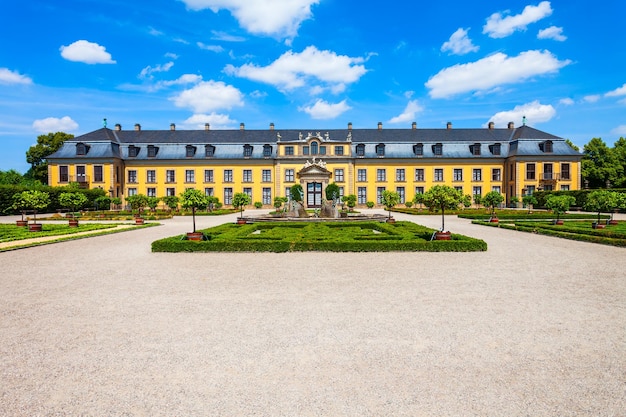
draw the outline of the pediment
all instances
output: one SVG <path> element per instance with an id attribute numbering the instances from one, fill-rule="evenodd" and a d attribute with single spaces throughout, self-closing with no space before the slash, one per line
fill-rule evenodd
<path id="1" fill-rule="evenodd" d="M 308 161 L 298 173 L 298 177 L 323 177 L 328 178 L 331 176 L 331 172 L 326 169 L 325 165 L 322 161 L 316 162 L 315 159 L 313 163 Z"/>

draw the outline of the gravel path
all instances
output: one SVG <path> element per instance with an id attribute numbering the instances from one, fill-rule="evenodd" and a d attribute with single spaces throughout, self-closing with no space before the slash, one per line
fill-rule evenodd
<path id="1" fill-rule="evenodd" d="M 626 253 L 624 249 L 472 225 L 466 220 L 448 217 L 445 222 L 449 230 L 487 240 L 490 249 L 483 253 L 403 253 L 171 254 L 150 252 L 150 241 L 190 230 L 191 218 L 165 220 L 162 226 L 20 250 L 0 254 L 0 416 L 506 416 L 624 416 L 626 406 Z M 396 219 L 409 219 L 435 228 L 440 224 L 439 216 L 414 217 L 397 214 Z M 234 220 L 236 215 L 216 218 L 199 217 L 198 228 Z"/>

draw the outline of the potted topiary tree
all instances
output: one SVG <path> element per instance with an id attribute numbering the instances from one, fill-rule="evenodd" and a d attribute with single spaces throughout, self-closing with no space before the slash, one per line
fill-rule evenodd
<path id="1" fill-rule="evenodd" d="M 107 196 L 100 196 L 95 199 L 94 202 L 96 210 L 101 210 L 100 217 L 104 217 L 104 210 L 109 210 L 110 208 L 111 202 L 111 198 Z"/>
<path id="2" fill-rule="evenodd" d="M 111 198 L 111 203 L 113 206 L 115 210 L 119 210 L 120 207 L 122 203 L 122 199 L 119 197 L 115 197 Z"/>
<path id="3" fill-rule="evenodd" d="M 384 205 L 389 214 L 387 221 L 389 223 L 394 223 L 395 221 L 391 216 L 391 209 L 399 203 L 400 199 L 399 194 L 394 191 L 386 190 L 382 192 L 381 201 L 383 205 Z"/>
<path id="4" fill-rule="evenodd" d="M 188 189 L 180 195 L 181 207 L 192 210 L 193 231 L 187 233 L 187 240 L 202 240 L 203 236 L 202 232 L 196 232 L 196 228 L 195 215 L 197 209 L 204 208 L 208 205 L 207 198 L 200 190 L 194 189 Z"/>
<path id="5" fill-rule="evenodd" d="M 284 203 L 288 202 L 288 198 L 286 197 L 285 197 L 278 196 L 274 198 L 274 204 L 275 211 L 274 215 L 277 216 L 281 216 L 282 214 L 283 213 L 279 213 L 280 209 Z"/>
<path id="6" fill-rule="evenodd" d="M 62 207 L 68 208 L 70 214 L 69 227 L 78 227 L 79 221 L 75 217 L 75 212 L 83 207 L 88 202 L 88 198 L 84 194 L 80 192 L 64 192 L 59 195 L 58 200 Z"/>
<path id="7" fill-rule="evenodd" d="M 482 203 L 490 209 L 490 217 L 489 222 L 498 222 L 498 220 L 495 209 L 500 204 L 504 201 L 504 197 L 500 193 L 496 191 L 489 191 L 482 199 Z"/>
<path id="8" fill-rule="evenodd" d="M 530 194 L 523 196 L 522 201 L 524 205 L 528 208 L 528 214 L 531 214 L 533 206 L 538 203 L 538 202 L 534 195 Z"/>
<path id="9" fill-rule="evenodd" d="M 163 196 L 162 200 L 168 208 L 170 212 L 178 209 L 178 205 L 180 200 L 178 196 L 172 195 L 164 197 Z"/>
<path id="10" fill-rule="evenodd" d="M 451 240 L 451 234 L 449 231 L 445 231 L 445 209 L 456 210 L 464 198 L 462 192 L 455 189 L 449 186 L 443 185 L 436 185 L 431 188 L 424 194 L 423 203 L 432 211 L 437 209 L 441 210 L 442 220 L 441 230 L 435 233 L 435 240 Z"/>
<path id="11" fill-rule="evenodd" d="M 161 201 L 161 198 L 154 196 L 148 196 L 146 200 L 146 204 L 147 206 L 153 213 L 156 212 L 156 209 L 158 205 Z"/>
<path id="12" fill-rule="evenodd" d="M 421 211 L 423 203 L 424 194 L 420 193 L 417 193 L 413 198 L 412 203 L 418 206 L 418 210 Z"/>
<path id="13" fill-rule="evenodd" d="M 342 201 L 348 208 L 348 212 L 350 212 L 354 211 L 354 207 L 356 206 L 357 202 L 357 196 L 353 194 L 349 194 L 342 197 Z M 348 213 L 346 213 L 346 218 L 347 216 Z"/>
<path id="14" fill-rule="evenodd" d="M 142 194 L 135 194 L 137 195 L 128 196 L 125 201 L 131 206 L 131 210 L 137 210 L 137 214 L 135 216 L 135 224 L 140 225 L 144 224 L 144 219 L 141 217 L 143 209 L 147 206 L 148 202 L 148 197 Z"/>
<path id="15" fill-rule="evenodd" d="M 597 190 L 589 193 L 586 200 L 584 207 L 587 211 L 597 212 L 597 221 L 592 223 L 592 228 L 604 228 L 604 224 L 600 224 L 600 217 L 602 212 L 610 212 L 615 205 L 615 198 L 612 192 L 605 190 Z"/>
<path id="16" fill-rule="evenodd" d="M 14 209 L 20 211 L 21 215 L 21 220 L 16 220 L 16 225 L 22 227 L 28 226 L 28 221 L 25 217 L 25 212 L 28 207 L 27 203 L 24 199 L 22 193 L 15 193 L 12 197 L 13 202 L 12 207 Z"/>
<path id="17" fill-rule="evenodd" d="M 512 196 L 510 199 L 510 201 L 512 208 L 517 208 L 520 201 L 519 197 L 515 196 Z"/>
<path id="18" fill-rule="evenodd" d="M 42 224 L 36 223 L 36 216 L 37 212 L 46 208 L 50 203 L 50 197 L 49 193 L 41 191 L 35 190 L 31 190 L 29 191 L 23 191 L 20 198 L 24 201 L 24 205 L 25 209 L 29 209 L 33 211 L 33 223 L 28 225 L 29 231 L 33 232 L 42 231 Z"/>
<path id="19" fill-rule="evenodd" d="M 557 217 L 553 224 L 559 225 L 563 225 L 563 220 L 560 219 L 560 215 L 568 211 L 571 205 L 575 204 L 576 200 L 573 196 L 565 195 L 549 195 L 546 200 L 545 206 L 556 214 Z"/>
<path id="20" fill-rule="evenodd" d="M 246 220 L 243 217 L 244 206 L 251 204 L 251 199 L 249 195 L 245 193 L 235 193 L 232 204 L 234 208 L 240 210 L 240 216 L 237 220 L 237 224 L 245 224 Z"/>

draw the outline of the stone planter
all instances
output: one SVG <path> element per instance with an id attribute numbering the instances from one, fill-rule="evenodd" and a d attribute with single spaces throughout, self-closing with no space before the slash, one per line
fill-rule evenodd
<path id="1" fill-rule="evenodd" d="M 392 216 L 391 218 L 389 218 L 385 221 L 390 224 L 394 224 L 396 221 Z"/>
<path id="2" fill-rule="evenodd" d="M 348 213 L 344 211 L 340 211 L 339 214 L 340 214 L 340 218 L 346 218 L 348 217 Z"/>
<path id="3" fill-rule="evenodd" d="M 489 222 L 492 223 L 498 223 L 499 221 L 500 220 L 496 217 L 493 217 L 489 219 Z"/>
<path id="4" fill-rule="evenodd" d="M 42 230 L 42 224 L 34 223 L 30 223 L 29 225 L 28 223 L 28 228 L 29 232 L 41 232 Z"/>
<path id="5" fill-rule="evenodd" d="M 77 219 L 70 219 L 68 222 L 68 226 L 71 227 L 78 227 L 79 225 L 79 220 Z"/>
<path id="6" fill-rule="evenodd" d="M 20 227 L 24 227 L 28 225 L 28 220 L 17 220 L 16 223 L 16 225 Z"/>
<path id="7" fill-rule="evenodd" d="M 592 222 L 592 228 L 595 229 L 603 229 L 605 228 L 605 224 L 603 224 L 596 222 Z"/>
<path id="8" fill-rule="evenodd" d="M 618 221 L 616 220 L 609 220 L 608 223 L 610 225 L 618 225 Z"/>
<path id="9" fill-rule="evenodd" d="M 237 218 L 237 222 L 236 223 L 240 225 L 246 224 L 247 222 L 245 218 Z"/>
<path id="10" fill-rule="evenodd" d="M 189 232 L 185 235 L 187 236 L 187 240 L 195 241 L 199 241 L 203 240 L 203 233 L 201 232 Z"/>
<path id="11" fill-rule="evenodd" d="M 144 219 L 140 217 L 136 217 L 135 220 L 135 224 L 138 225 L 143 225 L 144 223 Z"/>
<path id="12" fill-rule="evenodd" d="M 555 220 L 554 223 L 556 225 L 563 225 L 564 223 L 564 221 L 559 219 L 560 220 Z"/>
<path id="13" fill-rule="evenodd" d="M 451 234 L 448 230 L 448 232 L 436 232 L 435 235 L 435 240 L 451 240 Z"/>

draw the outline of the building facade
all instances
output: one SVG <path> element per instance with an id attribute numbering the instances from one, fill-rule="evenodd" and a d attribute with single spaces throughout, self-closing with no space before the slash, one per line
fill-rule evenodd
<path id="1" fill-rule="evenodd" d="M 289 196 L 289 188 L 295 184 L 302 184 L 306 207 L 320 207 L 325 186 L 334 181 L 343 195 L 354 194 L 360 207 L 370 201 L 380 206 L 383 190 L 397 191 L 402 203 L 438 184 L 450 185 L 469 195 L 482 195 L 494 190 L 503 194 L 508 204 L 513 196 L 519 197 L 540 190 L 580 190 L 581 154 L 569 146 L 564 139 L 525 125 L 517 128 L 511 123 L 505 128 L 494 128 L 493 124 L 481 129 L 455 129 L 449 122 L 445 129 L 418 129 L 414 122 L 411 129 L 384 129 L 381 122 L 376 129 L 353 129 L 350 122 L 346 129 L 320 130 L 275 129 L 273 124 L 266 130 L 246 130 L 243 122 L 238 130 L 212 130 L 207 123 L 204 130 L 177 130 L 173 123 L 168 130 L 142 130 L 138 124 L 131 130 L 124 130 L 117 124 L 114 129 L 104 128 L 77 137 L 64 143 L 61 149 L 48 157 L 49 185 L 58 186 L 76 182 L 86 188 L 102 188 L 112 197 L 125 197 L 136 194 L 160 197 L 180 194 L 190 187 L 219 198 L 224 205 L 231 205 L 234 193 L 244 192 L 267 207 L 272 207 L 274 196 Z"/>

